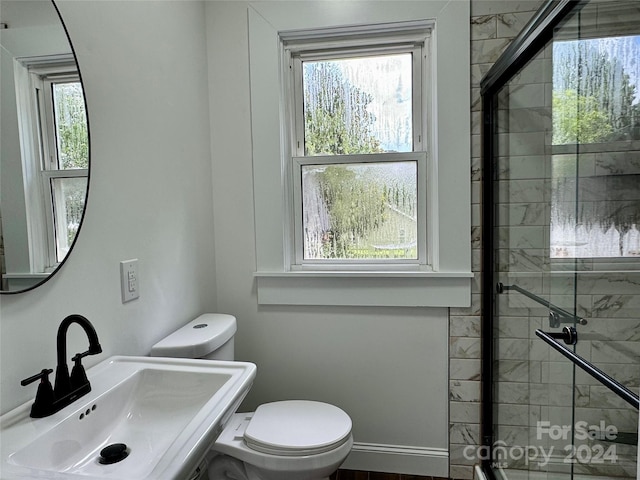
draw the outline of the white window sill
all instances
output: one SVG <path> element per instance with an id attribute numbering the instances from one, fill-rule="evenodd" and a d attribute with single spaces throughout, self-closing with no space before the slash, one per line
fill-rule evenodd
<path id="1" fill-rule="evenodd" d="M 6 273 L 2 275 L 4 279 L 23 280 L 43 279 L 50 276 L 50 273 L 44 272 L 46 273 L 32 273 L 26 272 L 24 273 Z"/>
<path id="2" fill-rule="evenodd" d="M 257 281 L 258 303 L 270 305 L 322 305 L 345 306 L 399 306 L 426 307 L 465 307 L 470 305 L 472 272 L 394 271 L 295 271 L 267 272 L 261 271 L 254 274 Z"/>
<path id="3" fill-rule="evenodd" d="M 1 276 L 7 282 L 6 286 L 9 291 L 19 291 L 31 288 L 43 281 L 51 275 L 48 273 L 13 272 L 15 273 L 6 273 Z"/>

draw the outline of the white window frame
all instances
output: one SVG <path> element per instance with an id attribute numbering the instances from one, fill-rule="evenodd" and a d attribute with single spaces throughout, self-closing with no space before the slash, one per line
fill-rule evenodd
<path id="1" fill-rule="evenodd" d="M 430 71 L 430 42 L 432 22 L 412 22 L 407 24 L 366 26 L 355 29 L 351 27 L 342 27 L 301 32 L 285 32 L 280 34 L 281 46 L 284 57 L 282 94 L 288 101 L 285 131 L 290 135 L 289 148 L 293 155 L 288 159 L 291 182 L 289 238 L 289 262 L 291 270 L 318 270 L 349 271 L 382 269 L 387 270 L 403 270 L 430 269 L 431 256 L 427 248 L 427 152 L 429 141 L 427 127 L 431 122 L 429 106 L 430 102 L 428 85 L 432 82 Z M 303 165 L 342 165 L 372 163 L 393 163 L 414 160 L 417 164 L 417 259 L 304 259 L 301 181 L 301 169 Z M 412 151 L 403 153 L 390 152 L 356 155 L 323 155 L 305 156 L 303 81 L 302 68 L 303 62 L 372 56 L 394 53 L 408 53 L 412 55 Z"/>
<path id="2" fill-rule="evenodd" d="M 470 41 L 469 32 L 470 2 L 466 0 L 443 0 L 404 2 L 369 2 L 365 9 L 338 2 L 334 8 L 322 8 L 321 2 L 305 2 L 253 2 L 248 8 L 250 90 L 256 248 L 256 289 L 259 304 L 296 305 L 314 305 L 467 307 L 471 301 L 471 216 L 470 146 L 471 140 Z M 432 24 L 432 75 L 434 80 L 427 90 L 431 103 L 427 107 L 434 120 L 427 126 L 428 145 L 434 150 L 427 163 L 428 244 L 432 257 L 427 268 L 313 269 L 293 269 L 292 188 L 291 160 L 296 156 L 291 144 L 291 134 L 286 118 L 291 115 L 289 97 L 283 86 L 283 65 L 289 65 L 281 43 L 284 37 L 297 37 L 301 42 L 317 40 L 319 34 L 341 28 L 367 31 L 373 24 L 382 31 L 412 24 L 422 26 Z"/>
<path id="3" fill-rule="evenodd" d="M 60 214 L 56 215 L 62 205 L 55 203 L 52 181 L 56 179 L 84 177 L 88 179 L 88 169 L 59 169 L 58 164 L 54 112 L 54 101 L 51 88 L 54 83 L 81 81 L 73 54 L 64 54 L 43 57 L 21 58 L 14 60 L 14 65 L 22 163 L 23 167 L 29 250 L 30 273 L 51 273 L 58 265 L 56 224 L 61 221 Z M 67 249 L 72 246 L 64 244 L 62 248 Z"/>

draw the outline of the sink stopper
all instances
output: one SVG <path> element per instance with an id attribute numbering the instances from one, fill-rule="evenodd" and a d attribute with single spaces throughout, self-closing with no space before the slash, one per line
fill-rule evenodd
<path id="1" fill-rule="evenodd" d="M 107 446 L 101 450 L 100 454 L 99 463 L 106 465 L 116 463 L 123 460 L 129 455 L 129 451 L 126 444 L 122 443 L 116 443 Z"/>

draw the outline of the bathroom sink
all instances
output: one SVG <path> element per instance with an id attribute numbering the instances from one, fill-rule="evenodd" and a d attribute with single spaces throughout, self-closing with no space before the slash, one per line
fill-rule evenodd
<path id="1" fill-rule="evenodd" d="M 86 371 L 92 387 L 91 392 L 49 417 L 34 419 L 29 416 L 31 401 L 0 417 L 0 479 L 45 479 L 186 479 L 199 465 L 211 445 L 248 391 L 255 376 L 256 368 L 252 363 L 185 359 L 115 356 Z"/>

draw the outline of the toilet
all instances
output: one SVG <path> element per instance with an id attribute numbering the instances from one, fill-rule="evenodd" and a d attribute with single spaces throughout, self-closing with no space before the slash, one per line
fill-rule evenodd
<path id="1" fill-rule="evenodd" d="M 303 400 L 286 400 L 260 405 L 253 413 L 234 413 L 227 422 L 198 471 L 190 480 L 222 480 L 230 478 L 241 480 L 327 480 L 345 460 L 353 445 L 351 419 L 344 411 L 335 406 L 322 402 Z M 234 360 L 234 336 L 237 329 L 235 316 L 215 313 L 202 315 L 168 336 L 152 347 L 151 356 L 182 358 L 198 358 L 210 360 Z"/>

